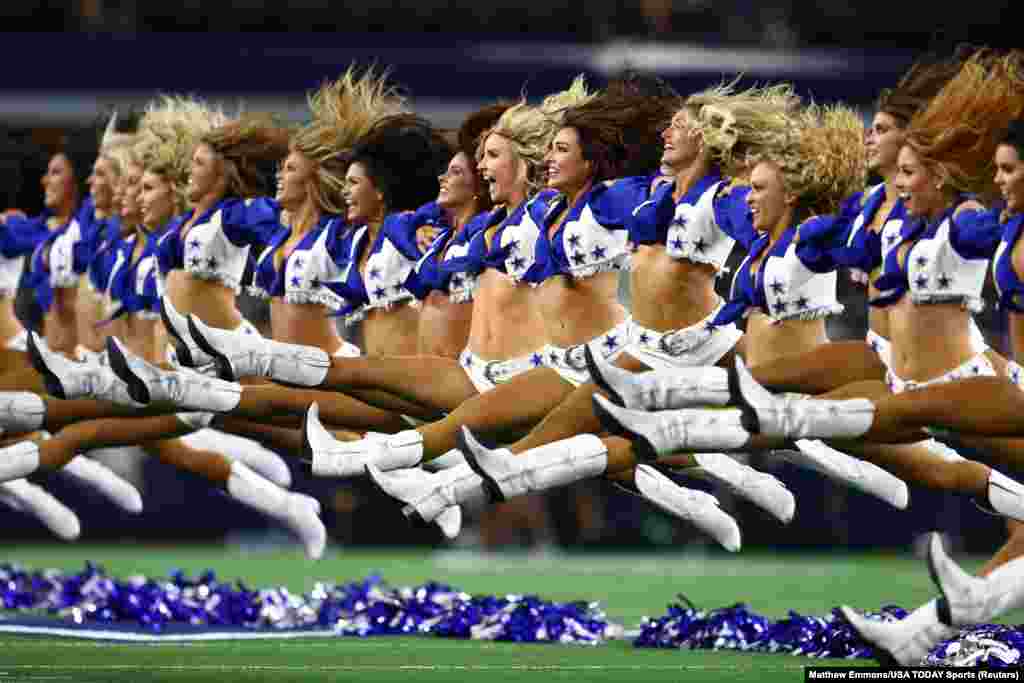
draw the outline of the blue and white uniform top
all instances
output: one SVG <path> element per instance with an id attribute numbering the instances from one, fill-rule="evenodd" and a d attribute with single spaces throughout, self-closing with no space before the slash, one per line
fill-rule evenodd
<path id="1" fill-rule="evenodd" d="M 440 228 L 440 232 L 421 258 L 416 263 L 406 282 L 406 287 L 418 300 L 424 300 L 433 290 L 447 294 L 451 303 L 462 303 L 472 301 L 478 276 L 483 269 L 486 245 L 481 233 L 487 226 L 492 212 L 484 212 L 474 216 L 457 230 L 452 229 L 437 203 L 430 203 L 417 212 L 424 221 L 421 225 L 432 225 Z"/>
<path id="2" fill-rule="evenodd" d="M 265 244 L 279 225 L 278 206 L 270 198 L 242 199 L 232 198 L 222 200 L 201 215 L 189 229 L 183 229 L 195 212 L 190 211 L 175 219 L 160 239 L 157 250 L 161 274 L 164 279 L 173 270 L 185 270 L 195 278 L 222 283 L 238 293 L 253 244 Z"/>
<path id="3" fill-rule="evenodd" d="M 839 211 L 840 220 L 837 224 L 837 244 L 830 250 L 838 265 L 847 267 L 857 273 L 857 278 L 865 282 L 876 275 L 875 271 L 881 267 L 886 256 L 899 243 L 901 230 L 906 219 L 906 211 L 902 198 L 896 201 L 885 218 L 880 230 L 876 231 L 868 229 L 887 198 L 884 182 L 854 195 L 844 201 Z"/>
<path id="4" fill-rule="evenodd" d="M 1000 306 L 1005 310 L 1018 314 L 1024 313 L 1024 282 L 1018 275 L 1014 268 L 1012 257 L 1014 248 L 1020 239 L 1024 226 L 1024 213 L 1018 213 L 1009 216 L 1001 226 L 1001 238 L 993 256 L 992 264 L 994 280 Z"/>
<path id="5" fill-rule="evenodd" d="M 72 216 L 68 222 L 50 231 L 48 226 L 53 214 L 45 212 L 31 220 L 36 227 L 40 226 L 47 231 L 32 253 L 27 265 L 25 285 L 33 290 L 35 298 L 42 311 L 49 311 L 54 301 L 54 288 L 67 288 L 78 285 L 79 275 L 74 271 L 74 246 L 81 236 L 81 231 L 77 214 Z"/>
<path id="6" fill-rule="evenodd" d="M 900 231 L 900 238 L 885 255 L 882 274 L 876 281 L 876 287 L 884 293 L 869 302 L 877 306 L 886 306 L 898 301 L 907 293 L 915 304 L 944 303 L 959 303 L 974 313 L 983 309 L 982 292 L 987 274 L 989 260 L 999 241 L 999 224 L 986 217 L 986 211 L 964 211 L 954 218 L 955 207 L 950 207 L 937 218 L 930 221 L 923 218 L 906 221 Z M 901 264 L 899 249 L 904 244 L 910 244 Z"/>
<path id="7" fill-rule="evenodd" d="M 415 301 L 414 296 L 404 285 L 422 255 L 416 243 L 417 216 L 415 211 L 392 213 L 386 217 L 373 242 L 369 242 L 369 228 L 364 225 L 348 233 L 341 246 L 336 264 L 342 269 L 338 281 L 326 284 L 335 294 L 345 301 L 345 305 L 339 313 L 349 325 L 365 318 L 368 312 L 375 309 L 389 309 L 394 306 Z M 362 255 L 369 252 L 362 271 L 359 266 Z"/>
<path id="8" fill-rule="evenodd" d="M 115 250 L 115 260 L 110 273 L 107 290 L 109 311 L 108 318 L 112 320 L 125 315 L 134 315 L 143 319 L 159 319 L 160 305 L 160 274 L 157 253 L 159 240 L 163 233 L 156 233 L 143 237 L 146 241 L 137 259 L 133 260 L 133 253 L 139 236 L 134 234 L 122 240 Z"/>
<path id="9" fill-rule="evenodd" d="M 738 238 L 746 243 L 753 241 L 752 228 L 746 218 L 748 211 L 746 199 L 750 187 L 730 182 L 715 171 L 701 178 L 675 202 L 673 195 L 676 188 L 675 181 L 670 179 L 660 182 L 651 193 L 650 198 L 635 208 L 628 222 L 629 241 L 634 245 L 664 244 L 668 255 L 674 259 L 709 264 L 722 271 Z"/>
<path id="10" fill-rule="evenodd" d="M 829 258 L 824 258 L 820 243 L 824 237 L 833 234 L 836 217 L 815 216 L 798 225 L 787 228 L 773 245 L 768 233 L 758 233 L 753 243 L 747 245 L 748 255 L 737 270 L 733 281 L 729 300 L 716 317 L 712 324 L 717 325 L 732 323 L 747 315 L 751 309 L 758 309 L 776 323 L 791 319 L 814 320 L 841 313 L 844 309 L 837 299 L 837 275 L 834 262 Z M 756 274 L 752 272 L 752 263 L 765 253 Z"/>
<path id="11" fill-rule="evenodd" d="M 483 267 L 497 270 L 507 275 L 517 283 L 536 284 L 540 264 L 538 264 L 539 246 L 545 236 L 541 227 L 552 204 L 560 195 L 555 190 L 543 190 L 510 211 L 506 206 L 497 207 L 487 216 L 483 229 L 476 234 L 471 242 L 470 251 L 474 253 L 482 249 Z M 487 233 L 493 226 L 498 226 L 487 244 Z"/>
<path id="12" fill-rule="evenodd" d="M 566 216 L 554 233 L 549 235 L 549 229 L 567 207 L 568 199 L 560 195 L 548 204 L 537 243 L 535 268 L 524 276 L 530 283 L 539 283 L 555 275 L 563 275 L 578 279 L 590 277 L 601 272 L 608 272 L 622 269 L 629 259 L 627 223 L 636 207 L 645 201 L 649 196 L 650 176 L 638 176 L 603 182 L 594 186 L 569 208 Z"/>
<path id="13" fill-rule="evenodd" d="M 0 298 L 15 297 L 25 264 L 26 256 L 30 254 L 50 236 L 45 215 L 32 218 L 23 218 L 19 216 L 9 216 L 4 223 L 0 224 Z"/>
<path id="14" fill-rule="evenodd" d="M 278 297 L 295 304 L 320 304 L 335 312 L 345 306 L 345 300 L 327 285 L 340 283 L 343 276 L 343 266 L 346 262 L 347 256 L 344 247 L 345 234 L 348 226 L 342 217 L 334 215 L 323 215 L 315 226 L 307 232 L 286 256 L 279 269 L 276 255 L 292 235 L 291 227 L 280 225 L 269 238 L 269 242 L 257 259 L 253 273 L 253 282 L 247 292 L 261 298 Z"/>

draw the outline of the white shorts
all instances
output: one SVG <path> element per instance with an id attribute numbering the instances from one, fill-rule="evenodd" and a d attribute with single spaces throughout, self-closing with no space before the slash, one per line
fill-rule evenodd
<path id="1" fill-rule="evenodd" d="M 588 347 L 594 356 L 600 356 L 607 361 L 613 361 L 630 346 L 631 341 L 630 336 L 631 322 L 627 319 L 607 332 L 587 342 L 567 348 L 558 347 L 548 344 L 543 351 L 543 365 L 557 371 L 559 376 L 573 386 L 577 387 L 591 381 L 584 354 L 584 347 Z"/>
<path id="2" fill-rule="evenodd" d="M 1024 391 L 1024 367 L 1014 361 L 1009 361 L 1006 368 L 1007 377 L 1015 386 Z"/>
<path id="3" fill-rule="evenodd" d="M 923 381 L 904 380 L 900 378 L 891 370 L 887 371 L 886 381 L 892 393 L 897 394 L 929 386 L 951 382 L 972 377 L 988 376 L 993 377 L 998 375 L 986 354 L 980 353 L 958 367 L 934 379 Z"/>
<path id="4" fill-rule="evenodd" d="M 4 344 L 4 349 L 23 352 L 28 353 L 28 330 L 23 330 L 12 337 Z"/>
<path id="5" fill-rule="evenodd" d="M 333 357 L 340 358 L 352 358 L 359 357 L 363 354 L 358 347 L 351 343 L 343 340 L 342 345 L 333 355 Z"/>
<path id="6" fill-rule="evenodd" d="M 743 333 L 734 323 L 721 326 L 710 326 L 711 322 L 717 314 L 717 310 L 704 320 L 685 328 L 660 332 L 643 327 L 631 319 L 630 344 L 625 353 L 639 360 L 653 370 L 666 370 L 671 368 L 714 366 L 737 344 Z"/>
<path id="7" fill-rule="evenodd" d="M 508 360 L 498 360 L 488 361 L 475 354 L 466 347 L 459 356 L 459 363 L 477 391 L 482 394 L 492 389 L 498 384 L 506 383 L 515 376 L 544 365 L 541 351 L 528 355 Z"/>

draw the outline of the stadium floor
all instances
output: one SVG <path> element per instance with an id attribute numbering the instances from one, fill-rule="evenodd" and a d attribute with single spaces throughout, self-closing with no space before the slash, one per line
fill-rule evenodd
<path id="1" fill-rule="evenodd" d="M 819 616 L 841 603 L 872 609 L 888 603 L 911 607 L 933 595 L 924 562 L 907 555 L 872 553 L 773 553 L 746 551 L 738 555 L 700 551 L 653 554 L 481 554 L 455 551 L 330 549 L 324 560 L 313 564 L 294 552 L 186 546 L 11 545 L 0 559 L 33 568 L 81 569 L 86 559 L 102 564 L 112 576 L 166 576 L 177 567 L 195 575 L 210 567 L 223 580 L 242 578 L 251 588 L 284 585 L 295 591 L 307 592 L 316 581 L 346 582 L 378 573 L 394 586 L 439 580 L 471 593 L 534 593 L 551 600 L 600 600 L 610 618 L 634 630 L 644 615 L 660 616 L 680 592 L 701 608 L 717 608 L 743 602 L 769 617 L 783 617 L 790 609 Z M 34 637 L 1 636 L 0 681 L 61 681 L 84 683 L 115 681 L 382 681 L 521 680 L 634 681 L 801 681 L 804 665 L 847 664 L 844 660 L 814 660 L 782 655 L 634 649 L 629 639 L 595 647 L 541 644 L 533 645 L 449 640 L 431 637 L 225 642 L 131 645 Z M 980 557 L 964 562 L 968 569 L 980 566 Z"/>

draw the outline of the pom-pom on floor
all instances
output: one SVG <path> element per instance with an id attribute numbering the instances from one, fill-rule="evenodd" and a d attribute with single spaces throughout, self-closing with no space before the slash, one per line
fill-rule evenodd
<path id="1" fill-rule="evenodd" d="M 754 642 L 757 624 L 768 623 L 775 638 L 799 632 L 819 643 L 831 608 L 842 603 L 874 611 L 881 605 L 914 606 L 934 595 L 924 562 L 906 555 L 829 553 L 745 553 L 735 556 L 698 550 L 652 554 L 487 554 L 439 550 L 332 550 L 322 562 L 310 563 L 296 553 L 197 547 L 32 545 L 8 548 L 0 560 L 33 569 L 56 568 L 49 578 L 68 588 L 62 598 L 44 587 L 46 574 L 8 574 L 5 601 L 30 592 L 48 595 L 53 604 L 39 605 L 30 613 L 0 612 L 0 628 L 37 625 L 52 628 L 57 615 L 70 630 L 77 628 L 125 630 L 127 619 L 99 619 L 73 611 L 71 594 L 86 589 L 106 596 L 105 606 L 127 616 L 138 600 L 155 601 L 162 590 L 172 590 L 170 605 L 184 619 L 207 623 L 159 628 L 147 624 L 126 629 L 141 641 L 173 637 L 150 645 L 113 643 L 118 634 L 92 640 L 0 632 L 0 679 L 98 681 L 123 680 L 272 680 L 303 681 L 468 680 L 484 674 L 489 680 L 621 680 L 780 681 L 802 680 L 804 665 L 872 665 L 871 660 L 815 659 L 771 652 L 771 643 L 737 652 L 672 647 L 673 639 L 688 628 L 706 644 L 717 640 L 710 628 L 740 635 L 733 640 Z M 519 643 L 524 626 L 534 634 L 538 618 L 560 645 Z M 857 647 L 840 631 L 822 648 L 837 656 L 856 654 Z M 279 611 L 251 611 L 252 595 L 272 587 Z M 263 640 L 279 618 L 312 630 L 306 633 L 289 628 L 288 639 Z M 323 631 L 341 618 L 349 638 Z M 386 625 L 392 635 L 372 638 L 373 620 Z M 373 612 L 361 611 L 368 595 L 380 600 Z M 123 594 L 122 587 L 138 586 L 139 599 Z M 226 607 L 206 609 L 215 593 Z M 434 629 L 407 636 L 393 633 L 415 633 L 420 622 Z M 632 632 L 645 623 L 645 633 L 619 633 L 616 624 Z M 105 572 L 87 570 L 87 560 L 102 565 Z M 789 610 L 816 618 L 795 621 Z M 387 579 L 379 584 L 362 578 L 374 575 Z M 166 581 L 145 582 L 142 577 L 169 577 Z M 239 631 L 250 634 L 246 641 L 230 636 Z M 689 612 L 681 593 L 699 610 Z M 745 602 L 745 610 L 721 610 Z M 226 628 L 234 617 L 243 628 Z M 469 596 L 495 596 L 474 603 Z M 346 621 L 354 613 L 370 617 Z M 639 639 L 654 647 L 635 647 Z M 212 568 L 217 578 L 202 575 Z"/>

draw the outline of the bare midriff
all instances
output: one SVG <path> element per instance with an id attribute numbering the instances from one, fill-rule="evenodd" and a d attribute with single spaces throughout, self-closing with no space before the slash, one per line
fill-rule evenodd
<path id="1" fill-rule="evenodd" d="M 243 319 L 236 306 L 236 295 L 233 289 L 218 281 L 198 279 L 185 270 L 174 270 L 168 274 L 166 281 L 166 295 L 177 310 L 183 315 L 194 314 L 206 324 L 212 327 L 229 330 L 235 330 L 241 325 Z"/>
<path id="2" fill-rule="evenodd" d="M 708 317 L 718 306 L 720 299 L 715 290 L 715 269 L 710 265 L 672 258 L 667 253 L 664 245 L 639 245 L 631 256 L 630 283 L 630 305 L 633 318 L 641 326 L 661 332 L 691 327 Z"/>
<path id="3" fill-rule="evenodd" d="M 69 354 L 73 353 L 77 344 L 77 310 L 78 296 L 77 287 L 53 288 L 53 300 L 50 310 L 45 313 L 43 320 L 44 335 L 50 348 L 54 350 Z"/>
<path id="4" fill-rule="evenodd" d="M 568 347 L 587 342 L 607 332 L 626 319 L 626 309 L 618 302 L 618 289 L 620 274 L 617 270 L 599 273 L 587 278 L 574 279 L 564 275 L 556 275 L 549 278 L 537 287 L 537 302 L 542 313 L 546 331 L 551 344 L 560 347 Z"/>
<path id="5" fill-rule="evenodd" d="M 362 324 L 362 332 L 365 354 L 371 356 L 382 356 L 415 355 L 418 341 L 419 309 L 404 301 L 394 305 L 388 309 L 380 308 L 369 310 Z"/>
<path id="6" fill-rule="evenodd" d="M 321 304 L 313 303 L 303 304 L 287 302 L 279 297 L 270 300 L 271 335 L 273 339 L 288 343 L 319 347 L 332 356 L 343 344 L 343 340 L 338 330 L 338 318 L 330 317 L 328 309 Z"/>
<path id="7" fill-rule="evenodd" d="M 80 279 L 78 289 L 78 304 L 76 320 L 77 328 L 77 343 L 82 346 L 94 352 L 103 351 L 105 333 L 96 327 L 104 317 L 105 308 L 103 295 L 93 289 L 87 276 L 83 275 Z"/>
<path id="8" fill-rule="evenodd" d="M 765 363 L 771 362 L 788 355 L 806 353 L 827 342 L 826 324 L 824 319 L 805 320 L 796 318 L 776 322 L 762 312 L 751 312 L 747 320 L 747 328 L 743 340 L 744 357 L 747 364 L 752 367 Z"/>
<path id="9" fill-rule="evenodd" d="M 547 343 L 544 321 L 538 308 L 535 288 L 523 283 L 516 283 L 514 279 L 497 270 L 487 269 L 478 278 L 474 298 L 468 348 L 474 353 L 487 360 L 507 360 L 530 354 Z"/>
<path id="10" fill-rule="evenodd" d="M 446 293 L 439 291 L 432 291 L 423 302 L 420 312 L 418 350 L 418 355 L 433 355 L 456 358 L 465 347 L 469 336 L 473 312 L 473 302 L 452 302 Z"/>
<path id="11" fill-rule="evenodd" d="M 24 330 L 16 315 L 14 305 L 15 301 L 14 297 L 0 297 L 0 335 L 1 345 L 6 346 L 12 339 Z"/>
<path id="12" fill-rule="evenodd" d="M 976 355 L 971 342 L 971 312 L 958 303 L 916 304 L 906 294 L 900 301 L 889 307 L 889 339 L 892 344 L 893 371 L 902 380 L 925 381 L 939 377 L 963 364 Z"/>

